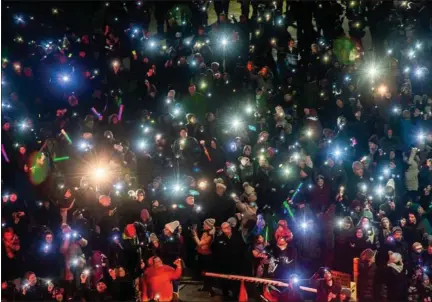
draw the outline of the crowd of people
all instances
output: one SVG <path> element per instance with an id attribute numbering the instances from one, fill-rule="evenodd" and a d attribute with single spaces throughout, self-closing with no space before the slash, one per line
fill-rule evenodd
<path id="1" fill-rule="evenodd" d="M 429 1 L 242 1 L 239 21 L 230 12 L 234 1 L 155 1 L 43 3 L 2 2 L 2 36 L 2 268 L 2 301 L 181 301 L 180 280 L 202 280 L 202 290 L 212 297 L 219 288 L 226 300 L 238 300 L 240 281 L 203 277 L 203 272 L 260 277 L 288 283 L 277 289 L 252 285 L 249 291 L 270 301 L 305 301 L 300 285 L 317 288 L 316 301 L 350 301 L 352 292 L 333 278 L 333 270 L 353 275 L 353 258 L 359 258 L 356 298 L 360 301 L 431 301 L 432 291 L 432 89 L 430 77 L 432 46 L 432 7 Z M 215 9 L 218 21 L 208 25 L 208 9 Z M 158 32 L 148 32 L 153 17 L 156 21 Z M 372 44 L 363 43 L 366 32 L 370 32 Z"/>

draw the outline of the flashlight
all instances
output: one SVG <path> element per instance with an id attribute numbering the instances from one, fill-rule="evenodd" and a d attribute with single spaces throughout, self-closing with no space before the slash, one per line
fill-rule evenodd
<path id="1" fill-rule="evenodd" d="M 196 209 L 197 212 L 200 212 L 202 208 L 200 207 L 202 206 L 197 206 Z"/>
<path id="2" fill-rule="evenodd" d="M 140 149 L 144 149 L 146 147 L 146 143 L 144 141 L 140 141 L 139 143 L 139 147 Z"/>
<path id="3" fill-rule="evenodd" d="M 341 153 L 340 149 L 336 149 L 334 153 L 336 157 L 338 157 L 342 154 Z"/>
<path id="4" fill-rule="evenodd" d="M 207 187 L 207 182 L 205 181 L 201 181 L 200 183 L 199 181 L 198 187 L 203 190 Z"/>
<path id="5" fill-rule="evenodd" d="M 77 232 L 73 232 L 72 236 L 75 238 L 79 235 L 78 234 Z"/>
<path id="6" fill-rule="evenodd" d="M 175 184 L 173 188 L 173 190 L 177 192 L 181 190 L 181 188 L 180 184 Z"/>
<path id="7" fill-rule="evenodd" d="M 296 161 L 299 160 L 300 156 L 298 153 L 294 153 L 293 155 L 293 159 Z"/>
<path id="8" fill-rule="evenodd" d="M 383 171 L 384 174 L 388 176 L 390 173 L 390 169 L 389 168 L 385 168 Z"/>
<path id="9" fill-rule="evenodd" d="M 105 175 L 106 171 L 104 168 L 100 167 L 99 167 L 95 169 L 93 173 L 94 177 L 98 178 L 102 178 Z"/>
<path id="10" fill-rule="evenodd" d="M 367 191 L 367 185 L 366 184 L 362 184 L 361 189 L 364 193 L 365 192 Z"/>
<path id="11" fill-rule="evenodd" d="M 51 284 L 51 280 L 49 279 L 47 280 L 46 281 L 47 286 L 48 285 Z"/>
<path id="12" fill-rule="evenodd" d="M 301 228 L 304 229 L 308 228 L 307 227 L 307 223 L 306 222 L 302 222 L 301 224 Z"/>
<path id="13" fill-rule="evenodd" d="M 423 141 L 425 138 L 426 137 L 424 133 L 422 132 L 417 136 L 419 137 L 417 137 L 419 141 Z"/>
<path id="14" fill-rule="evenodd" d="M 115 60 L 112 62 L 112 66 L 115 67 L 119 67 L 120 64 L 119 61 Z"/>
<path id="15" fill-rule="evenodd" d="M 123 187 L 121 183 L 118 183 L 113 186 L 118 190 L 121 190 Z"/>
<path id="16" fill-rule="evenodd" d="M 228 40 L 225 38 L 223 38 L 221 42 L 223 46 L 226 46 L 228 44 Z"/>
<path id="17" fill-rule="evenodd" d="M 385 85 L 381 85 L 380 87 L 379 85 L 378 92 L 382 95 L 384 95 L 387 91 L 387 87 Z"/>
<path id="18" fill-rule="evenodd" d="M 311 137 L 313 133 L 312 130 L 308 129 L 306 132 L 306 135 L 309 137 Z"/>
<path id="19" fill-rule="evenodd" d="M 88 276 L 90 272 L 89 269 L 85 269 L 83 272 L 84 275 Z"/>
<path id="20" fill-rule="evenodd" d="M 72 260 L 72 265 L 74 265 L 74 266 L 78 265 L 78 259 L 76 258 Z"/>
<path id="21" fill-rule="evenodd" d="M 392 49 L 388 49 L 387 52 L 387 54 L 391 55 L 393 50 Z"/>
<path id="22" fill-rule="evenodd" d="M 70 79 L 68 75 L 63 75 L 61 78 L 63 82 L 69 82 Z"/>
<path id="23" fill-rule="evenodd" d="M 384 190 L 381 186 L 377 188 L 376 192 L 378 196 L 381 196 L 384 192 Z"/>
<path id="24" fill-rule="evenodd" d="M 284 174 L 287 175 L 289 175 L 291 172 L 289 168 L 285 168 L 284 170 Z"/>
<path id="25" fill-rule="evenodd" d="M 300 280 L 296 277 L 293 278 L 293 283 L 297 284 L 299 281 Z"/>
<path id="26" fill-rule="evenodd" d="M 177 207 L 177 204 L 173 204 L 172 207 L 174 209 L 178 208 Z"/>
<path id="27" fill-rule="evenodd" d="M 343 226 L 343 221 L 344 223 L 343 219 L 341 219 L 337 221 L 338 226 L 341 227 Z"/>
<path id="28" fill-rule="evenodd" d="M 232 123 L 232 125 L 234 128 L 238 128 L 239 127 L 241 123 L 238 119 L 234 119 Z"/>

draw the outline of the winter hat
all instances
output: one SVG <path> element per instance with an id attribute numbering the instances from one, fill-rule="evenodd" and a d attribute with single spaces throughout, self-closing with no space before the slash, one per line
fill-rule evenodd
<path id="1" fill-rule="evenodd" d="M 118 115 L 116 114 L 112 114 L 108 117 L 108 121 L 110 125 L 111 124 L 114 118 L 118 119 Z"/>
<path id="2" fill-rule="evenodd" d="M 140 216 L 141 220 L 146 221 L 150 219 L 150 215 L 148 210 L 146 209 L 142 209 L 144 210 L 141 210 Z"/>
<path id="3" fill-rule="evenodd" d="M 125 226 L 124 233 L 127 237 L 132 238 L 136 236 L 136 229 L 134 225 L 135 224 L 129 224 Z"/>
<path id="4" fill-rule="evenodd" d="M 398 233 L 398 232 L 402 233 L 402 229 L 398 226 L 396 226 L 392 228 L 392 234 Z"/>
<path id="5" fill-rule="evenodd" d="M 346 298 L 350 298 L 351 296 L 351 290 L 348 288 L 342 288 L 340 294 L 342 294 L 346 296 Z"/>
<path id="6" fill-rule="evenodd" d="M 169 90 L 167 96 L 173 98 L 175 98 L 175 94 L 176 94 L 175 90 Z"/>
<path id="7" fill-rule="evenodd" d="M 397 253 L 394 253 L 391 251 L 388 252 L 389 256 L 389 263 L 398 263 L 402 261 L 402 257 L 401 254 Z"/>
<path id="8" fill-rule="evenodd" d="M 228 217 L 227 223 L 229 223 L 232 228 L 235 228 L 237 225 L 237 219 L 234 217 L 230 217 L 229 219 Z"/>
<path id="9" fill-rule="evenodd" d="M 205 220 L 204 223 L 206 225 L 210 227 L 210 228 L 214 228 L 215 223 L 215 219 L 211 218 L 209 218 Z"/>
<path id="10" fill-rule="evenodd" d="M 155 233 L 151 233 L 149 236 L 149 240 L 150 242 L 159 241 L 159 240 L 156 234 Z"/>
<path id="11" fill-rule="evenodd" d="M 423 249 L 423 247 L 421 243 L 417 242 L 415 242 L 414 244 L 413 242 L 412 249 L 413 251 L 417 252 L 421 252 Z"/>
<path id="12" fill-rule="evenodd" d="M 371 221 L 373 220 L 373 213 L 369 210 L 371 209 L 366 208 L 362 211 L 362 215 L 360 216 L 368 218 L 370 222 Z"/>
<path id="13" fill-rule="evenodd" d="M 374 258 L 376 253 L 371 249 L 369 248 L 367 249 L 366 249 L 361 253 L 360 258 L 360 259 L 369 261 L 373 259 Z"/>
<path id="14" fill-rule="evenodd" d="M 254 186 L 253 188 L 249 183 L 246 182 L 244 183 L 243 184 L 244 191 L 246 195 L 249 195 L 255 192 Z"/>
<path id="15" fill-rule="evenodd" d="M 175 233 L 174 232 L 180 225 L 179 221 L 176 220 L 176 221 L 171 222 L 165 225 L 165 226 L 171 233 Z"/>
<path id="16" fill-rule="evenodd" d="M 379 141 L 378 136 L 374 134 L 375 135 L 373 135 L 369 138 L 368 142 L 370 142 L 376 145 L 379 145 Z"/>
<path id="17" fill-rule="evenodd" d="M 112 132 L 107 130 L 107 131 L 104 132 L 104 138 L 110 139 L 114 138 L 113 134 Z"/>

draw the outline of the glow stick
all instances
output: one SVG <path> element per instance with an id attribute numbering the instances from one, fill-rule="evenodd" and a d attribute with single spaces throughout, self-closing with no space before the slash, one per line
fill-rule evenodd
<path id="1" fill-rule="evenodd" d="M 68 135 L 65 131 L 66 130 L 62 129 L 61 130 L 62 135 L 66 138 L 70 145 L 71 143 L 72 145 L 72 141 Z"/>
<path id="2" fill-rule="evenodd" d="M 7 163 L 11 162 L 10 161 L 8 157 L 5 149 L 3 144 L 2 143 L 1 148 L 2 154 Z"/>
<path id="3" fill-rule="evenodd" d="M 92 106 L 91 110 L 99 119 L 101 116 L 101 114 L 93 107 Z"/>
<path id="4" fill-rule="evenodd" d="M 57 157 L 53 159 L 53 162 L 55 162 L 67 160 L 71 157 L 68 156 L 63 156 L 65 157 Z"/>
<path id="5" fill-rule="evenodd" d="M 121 103 L 119 110 L 118 116 L 118 120 L 121 121 L 122 117 L 123 109 L 124 109 L 124 105 L 122 104 Z"/>

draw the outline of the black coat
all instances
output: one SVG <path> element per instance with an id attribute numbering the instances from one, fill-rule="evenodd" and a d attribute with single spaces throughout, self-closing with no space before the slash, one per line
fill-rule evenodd
<path id="1" fill-rule="evenodd" d="M 405 268 L 400 272 L 397 272 L 393 267 L 387 267 L 385 271 L 385 276 L 387 291 L 387 301 L 407 301 L 407 291 L 408 285 L 407 276 L 407 272 Z"/>
<path id="2" fill-rule="evenodd" d="M 219 267 L 221 273 L 230 274 L 241 274 L 243 266 L 242 260 L 245 254 L 246 248 L 245 244 L 240 233 L 233 229 L 232 231 L 232 235 L 229 239 L 225 234 L 218 235 L 214 241 L 214 249 L 216 258 L 218 263 L 220 264 Z"/>

